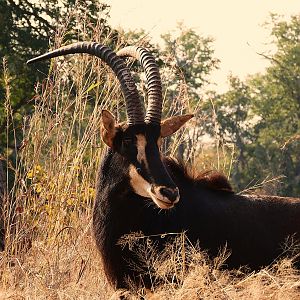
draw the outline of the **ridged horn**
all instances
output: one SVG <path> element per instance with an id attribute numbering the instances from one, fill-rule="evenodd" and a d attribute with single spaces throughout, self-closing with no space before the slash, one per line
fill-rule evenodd
<path id="1" fill-rule="evenodd" d="M 134 58 L 138 60 L 142 66 L 145 72 L 147 80 L 148 86 L 148 104 L 146 112 L 145 123 L 160 124 L 161 120 L 163 99 L 162 92 L 162 86 L 161 79 L 158 66 L 152 54 L 146 49 L 141 47 L 133 46 L 125 47 L 117 52 L 117 56 L 129 56 Z"/>
<path id="2" fill-rule="evenodd" d="M 140 124 L 144 124 L 144 111 L 142 102 L 140 100 L 139 94 L 137 90 L 136 85 L 131 75 L 129 70 L 123 60 L 119 57 L 111 49 L 106 46 L 93 42 L 78 42 L 57 49 L 44 54 L 35 58 L 28 60 L 26 64 L 29 64 L 43 60 L 65 55 L 72 54 L 80 53 L 84 53 L 99 57 L 102 60 L 111 68 L 117 77 L 120 83 L 123 94 L 125 99 L 128 122 L 129 125 Z"/>

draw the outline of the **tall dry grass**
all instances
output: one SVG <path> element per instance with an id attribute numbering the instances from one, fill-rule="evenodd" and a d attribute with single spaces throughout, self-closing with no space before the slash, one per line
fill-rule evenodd
<path id="1" fill-rule="evenodd" d="M 52 61 L 49 75 L 43 82 L 37 83 L 35 96 L 33 100 L 35 109 L 31 116 L 24 116 L 23 139 L 21 145 L 16 145 L 19 149 L 14 171 L 15 183 L 11 192 L 7 195 L 4 210 L 7 231 L 6 236 L 6 250 L 0 254 L 1 285 L 0 290 L 0 299 L 107 299 L 115 293 L 107 283 L 91 232 L 91 218 L 94 196 L 97 168 L 104 149 L 99 136 L 99 116 L 102 108 L 110 109 L 119 119 L 124 118 L 124 106 L 118 83 L 108 67 L 95 58 L 84 55 L 76 55 Z M 141 257 L 147 257 L 154 277 L 160 278 L 160 284 L 147 293 L 142 289 L 132 288 L 133 292 L 128 297 L 134 299 L 142 296 L 148 299 L 299 299 L 300 276 L 292 267 L 291 260 L 285 259 L 256 273 L 248 273 L 243 270 L 229 272 L 220 268 L 227 254 L 223 251 L 220 256 L 211 262 L 203 251 L 190 245 L 183 235 L 178 235 L 163 254 L 156 252 L 147 241 L 147 237 L 141 237 L 135 242 L 137 251 Z M 201 151 L 201 146 L 199 152 L 207 159 L 204 167 L 216 166 L 229 172 L 233 159 L 225 155 L 227 150 L 219 151 L 217 163 L 209 153 Z M 194 145 L 199 142 L 199 134 L 191 131 L 178 133 L 169 145 L 168 152 L 175 153 L 177 147 L 188 138 Z M 189 109 L 188 93 L 182 85 L 180 103 L 169 109 L 173 113 Z M 82 32 L 86 39 L 100 42 L 105 44 L 110 40 L 110 36 L 99 41 L 99 37 L 103 36 L 100 24 L 92 33 Z M 6 97 L 7 116 L 10 121 L 10 115 L 9 70 L 4 68 L 7 92 Z M 62 25 L 55 36 L 54 47 L 60 46 L 66 33 Z M 197 152 L 193 151 L 186 154 L 197 158 Z"/>

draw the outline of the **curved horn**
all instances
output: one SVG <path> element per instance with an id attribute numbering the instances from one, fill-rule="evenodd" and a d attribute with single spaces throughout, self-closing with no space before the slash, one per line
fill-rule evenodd
<path id="1" fill-rule="evenodd" d="M 160 124 L 161 121 L 162 107 L 163 100 L 161 79 L 158 66 L 153 55 L 149 51 L 144 48 L 135 46 L 128 46 L 118 51 L 117 54 L 119 56 L 130 56 L 138 60 L 142 66 L 145 72 L 147 80 L 148 86 L 148 105 L 146 113 L 145 122 L 155 124 Z"/>
<path id="2" fill-rule="evenodd" d="M 140 100 L 136 85 L 128 69 L 123 60 L 116 55 L 111 49 L 103 45 L 93 42 L 79 42 L 66 46 L 62 47 L 27 61 L 27 64 L 33 63 L 39 61 L 56 57 L 69 54 L 81 53 L 85 53 L 99 57 L 102 60 L 111 68 L 117 77 L 121 85 L 122 90 L 125 98 L 127 115 L 129 125 L 140 124 L 144 123 L 144 113 L 143 106 Z"/>

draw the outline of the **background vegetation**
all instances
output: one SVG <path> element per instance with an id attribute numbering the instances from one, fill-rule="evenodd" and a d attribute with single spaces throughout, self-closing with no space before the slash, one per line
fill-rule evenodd
<path id="1" fill-rule="evenodd" d="M 180 24 L 175 35 L 165 34 L 161 45 L 155 45 L 144 31 L 128 32 L 117 31 L 109 26 L 109 7 L 96 1 L 61 1 L 58 8 L 56 1 L 47 0 L 42 2 L 6 0 L 0 2 L 0 56 L 2 60 L 0 79 L 0 197 L 3 209 L 2 242 L 5 238 L 6 249 L 0 254 L 1 278 L 0 299 L 105 299 L 113 292 L 106 282 L 90 231 L 91 214 L 97 168 L 103 149 L 99 134 L 99 113 L 103 107 L 110 109 L 120 120 L 124 119 L 124 105 L 118 84 L 108 68 L 95 58 L 79 55 L 27 67 L 25 63 L 27 59 L 53 48 L 79 40 L 97 41 L 117 49 L 128 44 L 142 45 L 153 51 L 160 66 L 164 87 L 164 116 L 193 111 L 197 116 L 187 129 L 165 142 L 164 151 L 191 161 L 200 169 L 217 169 L 223 171 L 230 179 L 237 191 L 259 189 L 263 192 L 288 196 L 300 196 L 300 16 L 296 15 L 285 21 L 273 14 L 268 25 L 276 49 L 274 53 L 260 54 L 271 62 L 263 74 L 250 75 L 245 81 L 230 75 L 230 89 L 222 95 L 211 90 L 210 74 L 219 65 L 213 49 L 213 41 Z M 179 235 L 163 257 L 141 244 L 138 250 L 144 257 L 150 254 L 155 269 L 166 282 L 147 297 L 154 299 L 198 299 L 200 294 L 206 299 L 232 299 L 297 298 L 299 294 L 299 276 L 292 266 L 292 260 L 285 259 L 257 273 L 248 274 L 245 269 L 232 272 L 219 271 L 225 256 L 224 252 L 216 261 L 210 261 L 203 252 L 192 247 Z M 135 63 L 131 67 L 139 84 L 139 89 L 146 98 L 146 87 L 139 67 Z M 174 274 L 174 281 L 169 281 L 170 273 Z M 144 293 L 137 289 L 136 294 Z"/>

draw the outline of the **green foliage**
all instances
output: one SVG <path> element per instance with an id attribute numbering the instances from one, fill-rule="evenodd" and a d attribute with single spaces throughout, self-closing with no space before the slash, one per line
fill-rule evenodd
<path id="1" fill-rule="evenodd" d="M 85 38 L 87 34 L 93 32 L 97 24 L 102 24 L 103 30 L 103 34 L 111 28 L 106 24 L 106 20 L 108 13 L 108 5 L 100 4 L 96 0 L 84 1 L 65 0 L 59 2 L 51 0 L 41 1 L 27 1 L 5 0 L 0 2 L 0 24 L 2 32 L 0 38 L 0 57 L 6 57 L 9 74 L 8 82 L 4 83 L 4 79 L 1 75 L 0 82 L 0 150 L 2 152 L 6 147 L 13 148 L 15 143 L 19 144 L 21 137 L 21 133 L 22 117 L 31 113 L 33 106 L 33 101 L 30 101 L 34 94 L 34 86 L 37 80 L 45 78 L 48 72 L 48 62 L 41 62 L 37 64 L 33 68 L 26 65 L 28 59 L 47 51 L 52 38 L 55 31 L 64 31 L 65 33 L 62 37 L 63 43 Z M 11 113 L 12 121 L 9 128 L 5 130 L 7 126 L 6 115 L 4 107 L 5 103 L 5 94 L 8 88 L 10 92 L 9 103 L 7 103 L 11 108 Z M 89 22 L 77 22 L 80 15 L 81 21 L 88 18 Z M 5 143 L 8 139 L 8 145 Z M 35 72 L 38 68 L 39 72 Z"/>
<path id="2" fill-rule="evenodd" d="M 192 29 L 186 28 L 182 23 L 178 23 L 176 32 L 163 34 L 162 37 L 162 44 L 153 44 L 146 32 L 142 30 L 126 33 L 124 42 L 130 44 L 135 44 L 147 48 L 155 57 L 160 68 L 165 94 L 166 101 L 168 101 L 167 107 L 171 107 L 180 93 L 183 86 L 187 94 L 195 106 L 203 92 L 202 88 L 209 82 L 208 77 L 218 66 L 219 60 L 214 57 L 213 39 L 202 36 Z"/>
<path id="3" fill-rule="evenodd" d="M 208 81 L 207 76 L 218 66 L 219 60 L 214 57 L 214 50 L 212 46 L 213 39 L 208 37 L 201 36 L 192 29 L 186 28 L 183 24 L 179 23 L 177 28 L 179 33 L 175 36 L 168 33 L 161 36 L 164 42 L 164 49 L 163 54 L 166 58 L 165 62 L 170 67 L 176 68 L 177 74 L 180 73 L 180 77 L 184 79 L 191 93 L 198 97 L 201 93 L 201 89 Z M 167 85 L 172 84 L 171 80 L 175 80 L 171 77 L 168 81 Z"/>
<path id="4" fill-rule="evenodd" d="M 220 132 L 224 140 L 235 143 L 237 147 L 237 160 L 233 175 L 234 180 L 239 189 L 246 187 L 248 183 L 253 183 L 261 181 L 270 176 L 274 177 L 282 175 L 286 177 L 282 182 L 281 186 L 277 186 L 277 192 L 284 195 L 300 195 L 300 187 L 300 96 L 300 16 L 293 16 L 289 22 L 281 20 L 273 14 L 271 24 L 272 28 L 271 35 L 277 48 L 276 52 L 272 56 L 261 54 L 270 61 L 270 65 L 264 74 L 258 74 L 251 77 L 243 83 L 236 79 L 230 78 L 231 89 L 216 99 L 217 114 L 220 125 Z"/>

